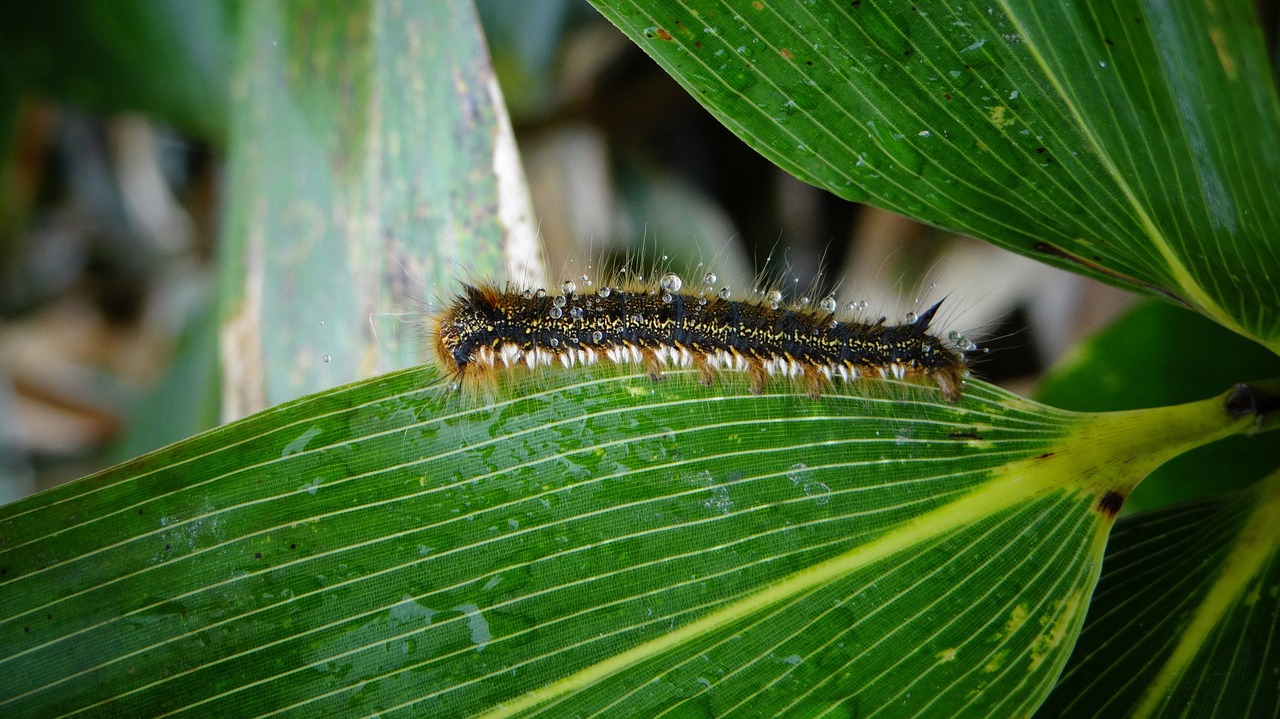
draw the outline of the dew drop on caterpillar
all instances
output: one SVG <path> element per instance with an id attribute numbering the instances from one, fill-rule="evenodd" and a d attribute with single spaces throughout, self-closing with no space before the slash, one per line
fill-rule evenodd
<path id="1" fill-rule="evenodd" d="M 761 394 L 770 378 L 784 377 L 801 384 L 815 400 L 834 383 L 889 378 L 935 385 L 948 402 L 957 402 L 969 371 L 963 351 L 973 348 L 953 332 L 950 345 L 927 331 L 941 302 L 897 325 L 840 318 L 833 297 L 815 305 L 782 306 L 780 293 L 771 290 L 749 300 L 733 300 L 727 291 L 686 291 L 678 274 L 667 272 L 655 286 L 629 280 L 580 292 L 577 286 L 566 282 L 562 294 L 552 295 L 542 290 L 467 284 L 447 308 L 433 318 L 432 349 L 441 367 L 460 385 L 482 381 L 500 372 L 602 363 L 642 365 L 654 380 L 662 379 L 663 368 L 696 368 L 702 383 L 711 386 L 721 372 L 744 373 L 752 392 Z"/>

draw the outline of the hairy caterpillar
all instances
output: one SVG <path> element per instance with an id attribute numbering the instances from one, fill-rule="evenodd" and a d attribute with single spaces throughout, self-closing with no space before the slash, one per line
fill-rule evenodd
<path id="1" fill-rule="evenodd" d="M 666 273 L 657 287 L 629 282 L 580 294 L 573 283 L 565 283 L 565 294 L 549 295 L 546 291 L 464 285 L 462 293 L 434 319 L 433 348 L 440 365 L 461 384 L 500 370 L 601 363 L 640 363 L 654 380 L 661 379 L 664 367 L 697 369 L 702 382 L 710 386 L 720 372 L 746 373 L 752 392 L 761 393 L 770 378 L 779 376 L 802 382 L 809 396 L 816 399 L 837 379 L 848 383 L 860 379 L 893 378 L 934 384 L 949 402 L 958 402 L 968 370 L 963 350 L 973 349 L 963 338 L 952 337 L 955 348 L 927 332 L 940 303 L 899 325 L 838 319 L 834 297 L 822 301 L 817 307 L 780 305 L 781 295 L 772 291 L 761 300 L 732 300 L 727 290 L 687 293 L 678 274 Z"/>

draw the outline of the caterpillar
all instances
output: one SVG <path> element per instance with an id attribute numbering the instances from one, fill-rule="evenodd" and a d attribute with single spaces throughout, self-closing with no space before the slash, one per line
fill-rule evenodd
<path id="1" fill-rule="evenodd" d="M 817 399 L 837 380 L 851 382 L 862 379 L 889 378 L 933 384 L 948 402 L 958 402 L 968 370 L 964 353 L 973 345 L 953 332 L 952 346 L 927 331 L 942 302 L 898 325 L 842 320 L 837 316 L 834 296 L 816 306 L 782 306 L 780 293 L 773 291 L 756 300 L 734 300 L 727 291 L 681 292 L 683 281 L 674 273 L 666 273 L 657 287 L 624 283 L 581 293 L 568 281 L 563 295 L 550 295 L 544 290 L 469 285 L 434 319 L 433 350 L 441 367 L 460 384 L 499 370 L 533 369 L 559 364 L 566 367 L 604 363 L 642 365 L 653 380 L 661 379 L 663 368 L 696 368 L 701 382 L 711 386 L 721 372 L 746 373 L 752 393 L 762 393 L 771 377 L 785 377 L 803 383 L 809 397 Z"/>

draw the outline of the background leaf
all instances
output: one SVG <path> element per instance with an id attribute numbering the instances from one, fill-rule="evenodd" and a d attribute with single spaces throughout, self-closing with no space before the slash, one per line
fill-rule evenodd
<path id="1" fill-rule="evenodd" d="M 24 90 L 61 97 L 77 105 L 99 111 L 141 111 L 151 113 L 196 134 L 215 139 L 225 138 L 230 68 L 237 3 L 178 0 L 121 0 L 109 3 L 79 2 L 20 4 L 6 8 L 4 22 L 0 24 L 0 77 L 7 76 Z"/>
<path id="2" fill-rule="evenodd" d="M 458 1 L 403 4 L 370 1 L 353 4 L 246 3 L 237 62 L 237 91 L 233 107 L 227 220 L 224 226 L 222 264 L 224 416 L 234 417 L 314 391 L 420 362 L 421 335 L 411 330 L 431 292 L 469 276 L 543 279 L 523 175 L 472 3 Z"/>
<path id="3" fill-rule="evenodd" d="M 1082 635 L 1064 676 L 1037 717 L 1179 716 L 1266 716 L 1280 706 L 1280 692 L 1274 679 L 1280 651 L 1275 642 L 1280 621 L 1280 472 L 1248 489 L 1129 518 L 1119 523 L 1110 542 L 1103 573 Z"/>
<path id="4" fill-rule="evenodd" d="M 13 717 L 78 712 L 254 715 L 288 709 L 310 714 L 417 713 L 451 716 L 493 708 L 495 715 L 600 710 L 807 713 L 845 701 L 865 711 L 906 703 L 927 715 L 1028 713 L 1050 688 L 1083 618 L 1111 518 L 1127 490 L 1151 467 L 1191 446 L 1256 426 L 1253 418 L 1224 413 L 1223 398 L 1136 413 L 1081 415 L 1052 410 L 975 382 L 960 405 L 938 403 L 932 389 L 885 384 L 866 398 L 833 394 L 815 403 L 785 385 L 757 397 L 739 382 L 706 389 L 687 371 L 656 384 L 641 373 L 561 372 L 501 385 L 485 401 L 448 391 L 430 371 L 402 371 L 284 405 L 0 510 L 0 672 L 7 674 L 0 709 Z"/>
<path id="5" fill-rule="evenodd" d="M 1170 8 L 1135 2 L 1063 4 L 1020 2 L 942 6 L 866 3 L 701 2 L 696 9 L 668 0 L 640 3 L 594 0 L 594 5 L 652 56 L 733 131 L 790 173 L 851 200 L 864 201 L 992 241 L 1053 264 L 1189 305 L 1232 330 L 1279 350 L 1280 258 L 1269 238 L 1280 217 L 1268 179 L 1280 173 L 1280 109 L 1251 5 L 1240 1 Z"/>

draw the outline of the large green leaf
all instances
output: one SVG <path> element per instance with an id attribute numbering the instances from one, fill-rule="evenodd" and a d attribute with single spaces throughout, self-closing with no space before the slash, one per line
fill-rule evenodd
<path id="1" fill-rule="evenodd" d="M 885 383 L 861 397 L 835 393 L 813 402 L 784 383 L 757 397 L 740 383 L 703 388 L 691 372 L 670 373 L 666 382 L 596 369 L 553 373 L 471 394 L 453 392 L 429 370 L 402 371 L 284 405 L 0 510 L 0 711 L 7 716 L 184 714 L 541 715 L 808 715 L 836 707 L 862 715 L 910 710 L 922 716 L 1027 715 L 1044 696 L 1065 661 L 1088 604 L 1108 529 L 1124 495 L 1151 467 L 1192 446 L 1257 427 L 1257 392 L 1243 386 L 1219 398 L 1170 408 L 1090 415 L 1053 410 L 974 382 L 959 405 L 937 402 L 936 390 Z"/>
<path id="2" fill-rule="evenodd" d="M 477 19 L 469 0 L 411 3 L 367 0 L 358 3 L 246 2 L 241 25 L 230 142 L 229 192 L 222 259 L 223 330 L 221 335 L 226 413 L 236 416 L 308 393 L 419 362 L 420 336 L 414 329 L 424 301 L 440 300 L 430 292 L 469 277 L 507 277 L 533 283 L 542 279 L 522 170 Z M 527 264 L 505 263 L 500 248 L 505 239 L 512 256 Z"/>
<path id="3" fill-rule="evenodd" d="M 1280 213 L 1271 179 L 1280 174 L 1280 108 L 1251 4 L 1242 0 L 1208 3 L 1079 2 L 1055 3 L 1015 0 L 992 3 L 753 2 L 654 0 L 593 0 L 593 4 L 651 55 L 726 125 L 773 161 L 800 178 L 852 200 L 865 201 L 994 242 L 1054 264 L 1185 303 L 1239 333 L 1280 350 L 1280 253 L 1272 240 Z"/>
<path id="4" fill-rule="evenodd" d="M 1280 503 L 1280 471 L 1249 489 L 1129 518 L 1118 525 L 1108 550 L 1104 571 L 1079 644 L 1062 679 L 1040 714 L 1047 717 L 1186 716 L 1225 717 L 1273 716 L 1280 705 L 1280 686 L 1275 679 L 1280 660 Z"/>

